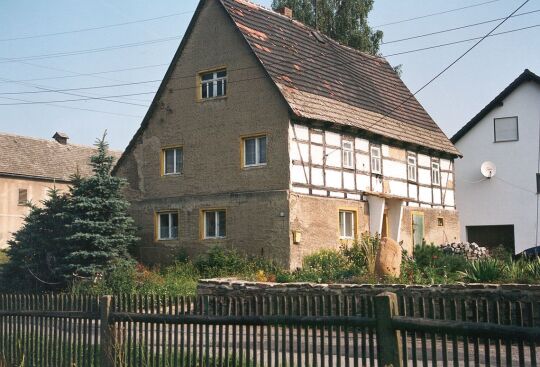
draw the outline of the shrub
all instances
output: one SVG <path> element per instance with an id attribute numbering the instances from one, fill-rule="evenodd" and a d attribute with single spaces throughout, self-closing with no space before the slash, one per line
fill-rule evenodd
<path id="1" fill-rule="evenodd" d="M 226 249 L 222 247 L 216 246 L 210 249 L 207 253 L 199 257 L 195 261 L 195 266 L 201 274 L 202 274 L 206 277 L 219 277 L 235 275 L 246 273 L 249 266 L 247 259 L 239 254 L 235 249 Z"/>
<path id="2" fill-rule="evenodd" d="M 354 243 L 350 246 L 343 245 L 340 250 L 344 257 L 349 261 L 356 272 L 360 272 L 367 271 L 368 274 L 373 275 L 375 274 L 375 267 L 376 257 L 380 244 L 381 237 L 377 235 L 371 236 L 368 232 L 361 235 L 359 240 L 352 242 Z"/>
<path id="3" fill-rule="evenodd" d="M 496 259 L 489 258 L 480 260 L 469 262 L 465 271 L 460 273 L 466 281 L 477 283 L 486 283 L 495 282 L 500 280 L 504 278 L 505 274 L 504 264 L 500 261 Z"/>
<path id="4" fill-rule="evenodd" d="M 443 252 L 440 248 L 433 245 L 429 245 L 424 243 L 416 246 L 414 248 L 413 256 L 416 263 L 419 267 L 433 267 L 436 260 L 443 256 Z"/>
<path id="5" fill-rule="evenodd" d="M 351 277 L 352 273 L 350 263 L 346 257 L 341 252 L 334 250 L 321 250 L 303 258 L 303 269 L 302 269 L 296 273 L 296 278 L 301 281 L 322 282 L 331 282 Z"/>

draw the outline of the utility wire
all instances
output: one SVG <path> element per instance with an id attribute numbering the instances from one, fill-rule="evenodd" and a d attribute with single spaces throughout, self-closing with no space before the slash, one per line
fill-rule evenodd
<path id="1" fill-rule="evenodd" d="M 163 19 L 177 16 L 187 14 L 194 13 L 194 9 L 193 11 L 180 12 L 151 18 L 148 18 L 125 22 L 100 26 L 84 28 L 73 30 L 57 32 L 32 35 L 26 35 L 9 38 L 0 39 L 0 42 L 14 41 L 21 40 L 50 37 L 68 34 L 79 33 L 98 30 L 129 25 L 134 24 L 141 23 Z"/>
<path id="2" fill-rule="evenodd" d="M 484 2 L 480 3 L 462 7 L 451 9 L 439 12 L 414 17 L 395 21 L 387 23 L 374 26 L 371 28 L 379 28 L 391 25 L 399 24 L 419 19 L 422 19 L 434 16 L 445 14 L 462 10 L 485 5 L 499 1 L 501 0 L 491 0 Z"/>
<path id="3" fill-rule="evenodd" d="M 369 130 L 392 114 L 398 110 L 405 104 L 441 76 L 481 43 L 485 39 L 488 37 L 497 29 L 503 24 L 513 15 L 518 12 L 521 8 L 527 4 L 531 0 L 526 0 L 516 9 L 506 17 L 473 45 L 432 78 L 430 80 L 404 100 L 396 107 L 392 109 L 389 113 L 384 114 L 381 118 L 366 128 Z"/>
<path id="4" fill-rule="evenodd" d="M 456 41 L 435 45 L 416 49 L 389 54 L 382 56 L 385 57 L 391 57 L 406 54 L 423 51 L 443 47 L 463 43 L 469 42 L 486 38 L 488 37 L 482 37 L 477 37 Z M 540 27 L 540 23 L 535 25 L 533 25 L 520 28 L 491 34 L 491 35 L 487 36 L 490 37 L 502 35 L 519 31 Z"/>
<path id="5" fill-rule="evenodd" d="M 383 45 L 401 42 L 416 39 L 425 37 L 449 32 L 468 28 L 491 23 L 505 19 L 503 18 L 497 18 L 493 19 L 461 26 L 422 34 L 417 35 L 403 38 L 389 41 L 382 41 L 380 45 Z M 514 15 L 510 18 L 520 17 L 519 16 L 527 15 L 535 13 L 540 12 L 540 9 L 535 10 Z"/>
<path id="6" fill-rule="evenodd" d="M 41 87 L 31 84 L 23 83 L 20 81 L 0 78 L 0 82 L 9 83 L 17 83 L 31 86 L 42 90 L 38 91 L 5 92 L 1 92 L 0 95 L 15 95 L 28 94 L 51 93 L 58 93 L 81 90 L 97 89 L 145 84 L 161 82 L 163 79 L 157 79 L 151 80 L 130 82 L 114 84 L 91 86 L 74 88 L 58 89 Z M 408 53 L 418 52 L 442 47 L 481 39 L 485 37 L 476 37 L 473 38 L 446 43 L 413 50 L 405 51 L 397 53 L 385 55 L 382 57 L 390 57 Z M 540 27 L 540 23 L 536 25 L 530 26 L 492 34 L 488 36 L 490 37 L 501 35 L 537 27 Z M 228 69 L 229 72 L 234 71 L 238 71 L 256 68 L 259 66 L 246 66 L 248 67 L 243 67 Z M 188 78 L 190 79 L 195 76 L 191 75 L 172 76 L 168 79 L 175 80 Z M 266 64 L 264 66 L 273 66 L 290 62 L 290 60 L 284 60 L 284 61 Z M 350 62 L 345 61 L 334 63 L 337 65 L 350 64 Z M 198 87 L 192 86 L 187 88 L 182 88 L 182 90 L 187 89 L 194 89 Z M 81 75 L 96 74 L 94 73 L 88 73 L 86 74 L 79 74 Z M 128 68 L 129 71 L 134 68 Z M 118 69 L 122 71 L 127 69 Z M 158 64 L 161 65 L 169 65 L 167 64 Z M 235 83 L 230 81 L 227 83 Z M 253 81 L 253 78 L 248 79 Z"/>

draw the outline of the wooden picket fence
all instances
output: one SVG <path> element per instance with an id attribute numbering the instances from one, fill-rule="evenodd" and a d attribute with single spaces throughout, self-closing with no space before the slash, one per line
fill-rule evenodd
<path id="1" fill-rule="evenodd" d="M 540 331 L 536 321 L 540 315 L 537 301 L 488 299 L 469 300 L 443 297 L 431 298 L 385 292 L 377 295 L 364 294 L 352 295 L 278 295 L 239 297 L 218 296 L 182 297 L 126 295 L 100 297 L 60 295 L 0 295 L 0 367 L 23 366 L 104 366 L 154 366 L 158 367 L 181 366 L 199 367 L 220 366 L 280 366 L 346 367 L 369 366 L 536 366 Z"/>

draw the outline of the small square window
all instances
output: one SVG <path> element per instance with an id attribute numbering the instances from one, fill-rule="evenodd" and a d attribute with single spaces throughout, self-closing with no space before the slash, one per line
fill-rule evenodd
<path id="1" fill-rule="evenodd" d="M 382 174 L 381 153 L 381 148 L 378 146 L 372 146 L 370 150 L 371 154 L 371 172 L 377 174 Z"/>
<path id="2" fill-rule="evenodd" d="M 158 240 L 173 240 L 178 238 L 178 213 L 174 212 L 168 213 L 158 213 Z"/>
<path id="3" fill-rule="evenodd" d="M 353 147 L 353 143 L 350 141 L 343 141 L 342 143 L 343 167 L 346 168 L 354 168 L 354 160 Z"/>
<path id="4" fill-rule="evenodd" d="M 28 194 L 27 189 L 19 189 L 18 192 L 18 204 L 19 206 L 23 206 L 27 204 L 28 202 Z"/>
<path id="5" fill-rule="evenodd" d="M 439 218 L 438 216 L 437 221 L 439 227 L 443 227 L 444 225 L 444 218 L 440 217 Z"/>
<path id="6" fill-rule="evenodd" d="M 344 210 L 339 210 L 339 215 L 340 238 L 345 239 L 354 239 L 356 232 L 356 212 Z"/>
<path id="7" fill-rule="evenodd" d="M 226 95 L 227 79 L 227 70 L 217 70 L 219 71 L 214 71 L 200 74 L 201 93 L 200 96 L 203 99 L 210 99 L 218 97 L 222 97 Z"/>
<path id="8" fill-rule="evenodd" d="M 508 117 L 504 118 L 494 118 L 494 141 L 498 142 L 517 141 L 519 137 L 518 130 L 518 117 Z"/>
<path id="9" fill-rule="evenodd" d="M 251 137 L 243 139 L 243 161 L 244 167 L 262 166 L 267 164 L 267 136 L 259 136 L 257 137 Z"/>
<path id="10" fill-rule="evenodd" d="M 204 230 L 204 239 L 221 238 L 226 238 L 226 210 L 203 210 Z"/>
<path id="11" fill-rule="evenodd" d="M 169 148 L 162 150 L 163 158 L 163 175 L 170 175 L 181 174 L 183 170 L 183 148 Z"/>

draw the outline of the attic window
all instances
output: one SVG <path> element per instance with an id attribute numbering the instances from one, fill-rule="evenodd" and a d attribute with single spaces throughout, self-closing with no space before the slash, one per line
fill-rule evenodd
<path id="1" fill-rule="evenodd" d="M 209 99 L 226 96 L 227 78 L 227 71 L 224 69 L 207 72 L 200 73 L 200 78 L 201 92 L 200 97 L 203 99 Z"/>
<path id="2" fill-rule="evenodd" d="M 320 33 L 316 31 L 313 31 L 311 32 L 314 37 L 315 37 L 317 41 L 324 44 L 325 42 L 326 44 L 326 40 L 325 39 Z"/>
<path id="3" fill-rule="evenodd" d="M 498 142 L 519 141 L 518 126 L 518 117 L 494 118 L 494 141 Z"/>

